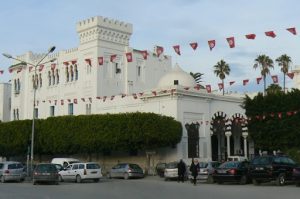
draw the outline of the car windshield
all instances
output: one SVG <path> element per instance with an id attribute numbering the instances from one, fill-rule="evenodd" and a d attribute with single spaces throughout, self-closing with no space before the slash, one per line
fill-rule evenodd
<path id="1" fill-rule="evenodd" d="M 221 168 L 237 168 L 239 166 L 239 162 L 226 162 L 222 164 L 218 167 Z"/>
<path id="2" fill-rule="evenodd" d="M 129 164 L 129 167 L 132 169 L 136 170 L 140 170 L 141 169 L 138 165 L 134 164 Z"/>
<path id="3" fill-rule="evenodd" d="M 178 163 L 174 162 L 170 163 L 169 162 L 166 166 L 167 169 L 173 169 L 177 168 Z"/>
<path id="4" fill-rule="evenodd" d="M 36 169 L 38 172 L 46 172 L 57 171 L 56 167 L 54 166 L 56 165 L 52 165 L 45 164 L 41 165 L 38 165 Z"/>
<path id="5" fill-rule="evenodd" d="M 257 165 L 264 164 L 262 165 L 271 164 L 272 160 L 272 158 L 270 157 L 260 157 L 253 159 L 252 163 L 253 165 Z"/>
<path id="6" fill-rule="evenodd" d="M 199 164 L 200 169 L 201 168 L 207 168 L 208 164 L 209 163 L 201 162 Z"/>
<path id="7" fill-rule="evenodd" d="M 99 165 L 94 163 L 89 163 L 91 164 L 87 164 L 86 168 L 87 166 L 87 169 L 100 169 L 100 166 Z"/>

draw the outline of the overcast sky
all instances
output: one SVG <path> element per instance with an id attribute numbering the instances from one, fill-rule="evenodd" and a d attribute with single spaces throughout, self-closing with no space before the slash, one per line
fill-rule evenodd
<path id="1" fill-rule="evenodd" d="M 51 44 L 57 47 L 57 51 L 77 47 L 79 42 L 76 30 L 76 22 L 94 16 L 102 16 L 126 22 L 133 24 L 133 34 L 130 41 L 130 46 L 136 49 L 145 50 L 153 50 L 154 45 L 164 46 L 165 53 L 172 56 L 173 66 L 176 62 L 187 72 L 199 72 L 204 73 L 203 84 L 211 84 L 213 89 L 217 89 L 217 84 L 221 81 L 213 74 L 213 66 L 223 58 L 230 66 L 231 72 L 225 81 L 225 87 L 232 91 L 262 91 L 263 84 L 256 86 L 255 78 L 260 76 L 260 70 L 253 70 L 254 60 L 259 54 L 266 54 L 274 60 L 282 54 L 288 54 L 293 60 L 292 68 L 300 64 L 300 0 L 180 0 L 66 0 L 51 0 L 47 1 L 35 0 L 11 0 L 1 2 L 0 22 L 1 26 L 0 37 L 0 53 L 6 52 L 13 55 L 19 55 L 29 51 L 40 53 L 45 52 Z M 13 63 L 1 55 L 0 60 L 0 69 L 6 72 L 0 76 L 0 82 L 8 82 L 10 78 L 7 68 Z M 236 47 L 232 49 L 228 47 L 226 37 L 235 37 Z M 283 78 L 279 68 L 275 63 L 275 69 L 271 71 L 271 75 L 279 75 L 280 84 Z M 216 39 L 216 46 L 211 52 L 206 41 Z M 274 38 L 266 37 L 264 32 L 274 30 L 278 37 Z M 174 45 L 180 45 L 182 56 L 177 56 L 172 47 Z M 245 34 L 253 33 L 257 35 L 255 40 L 245 40 Z M 188 43 L 198 42 L 199 48 L 194 52 Z M 285 29 L 295 27 L 299 34 L 293 35 Z M 242 82 L 245 78 L 250 80 L 248 86 L 242 86 Z M 287 78 L 288 87 L 294 86 L 291 79 Z M 228 81 L 237 81 L 234 85 L 228 88 Z"/>

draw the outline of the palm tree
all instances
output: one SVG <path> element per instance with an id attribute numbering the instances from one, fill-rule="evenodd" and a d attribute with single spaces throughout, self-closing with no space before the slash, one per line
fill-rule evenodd
<path id="1" fill-rule="evenodd" d="M 222 81 L 223 87 L 223 96 L 224 94 L 224 80 L 226 75 L 229 75 L 230 72 L 230 68 L 228 64 L 223 60 L 219 61 L 214 67 L 214 72 L 218 78 L 219 77 Z"/>
<path id="2" fill-rule="evenodd" d="M 266 77 L 269 73 L 270 75 L 270 68 L 274 68 L 273 64 L 273 60 L 269 58 L 269 56 L 264 55 L 260 55 L 255 59 L 255 63 L 253 67 L 255 69 L 259 67 L 260 65 L 261 70 L 261 74 L 263 78 L 264 84 L 264 93 L 265 95 L 266 87 Z"/>
<path id="3" fill-rule="evenodd" d="M 285 89 L 286 78 L 285 78 L 287 73 L 288 73 L 289 68 L 291 63 L 292 62 L 290 57 L 288 55 L 284 54 L 282 55 L 276 59 L 276 63 L 277 62 L 280 67 L 281 65 L 281 71 L 282 71 L 284 76 L 283 77 L 283 90 L 285 93 L 286 87 Z"/>
<path id="4" fill-rule="evenodd" d="M 200 85 L 200 82 L 202 82 L 202 76 L 205 74 L 197 72 L 196 73 L 190 72 L 190 74 L 194 79 L 197 84 L 200 88 L 204 88 L 204 86 Z"/>

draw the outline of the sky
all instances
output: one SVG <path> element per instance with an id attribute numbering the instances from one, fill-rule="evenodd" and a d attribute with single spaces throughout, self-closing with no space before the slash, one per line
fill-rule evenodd
<path id="1" fill-rule="evenodd" d="M 48 47 L 53 45 L 57 47 L 56 52 L 76 47 L 79 43 L 76 27 L 76 22 L 95 16 L 101 16 L 122 21 L 133 24 L 133 33 L 130 40 L 130 47 L 141 50 L 152 50 L 155 45 L 163 46 L 166 54 L 172 56 L 172 64 L 178 63 L 185 72 L 198 72 L 203 73 L 203 85 L 211 84 L 213 90 L 217 90 L 219 79 L 213 72 L 213 66 L 222 59 L 229 64 L 231 71 L 225 80 L 225 90 L 229 92 L 254 92 L 263 90 L 263 84 L 256 85 L 256 78 L 260 76 L 260 69 L 253 70 L 254 61 L 257 56 L 263 54 L 268 55 L 274 62 L 274 70 L 271 70 L 271 75 L 278 75 L 281 87 L 283 78 L 280 68 L 274 60 L 283 54 L 287 54 L 292 60 L 292 70 L 300 64 L 300 13 L 300 0 L 183 0 L 61 0 L 42 1 L 37 0 L 12 0 L 8 1 L 1 1 L 0 14 L 1 29 L 0 34 L 0 53 L 8 53 L 14 56 L 21 55 L 28 51 L 39 53 L 47 52 Z M 7 82 L 11 79 L 8 68 L 13 62 L 0 55 L 0 70 L 4 70 L 4 74 L 0 76 L 0 82 Z M 226 37 L 235 37 L 235 48 L 229 48 Z M 210 52 L 207 40 L 216 40 L 216 47 Z M 273 39 L 264 35 L 265 31 L 274 31 L 277 36 Z M 245 35 L 252 33 L 256 34 L 256 40 L 246 40 Z M 177 55 L 173 49 L 173 45 L 180 45 L 181 56 Z M 295 27 L 298 32 L 295 36 L 285 29 Z M 198 47 L 195 51 L 188 45 L 192 42 L 198 42 Z M 287 85 L 290 89 L 295 84 L 287 77 Z M 249 83 L 245 86 L 241 85 L 244 79 L 249 79 Z M 236 81 L 233 85 L 229 87 L 229 81 Z M 272 79 L 268 78 L 268 84 Z"/>

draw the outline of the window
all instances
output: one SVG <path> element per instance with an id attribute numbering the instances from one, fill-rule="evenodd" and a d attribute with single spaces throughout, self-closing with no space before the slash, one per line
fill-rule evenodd
<path id="1" fill-rule="evenodd" d="M 39 77 L 39 82 L 41 88 L 42 86 L 42 74 L 40 72 Z"/>
<path id="2" fill-rule="evenodd" d="M 57 68 L 56 71 L 56 83 L 59 84 L 59 72 Z"/>
<path id="3" fill-rule="evenodd" d="M 115 70 L 116 74 L 121 73 L 121 69 L 119 68 L 118 67 L 118 63 L 115 63 Z"/>
<path id="4" fill-rule="evenodd" d="M 48 75 L 48 86 L 51 86 L 51 72 L 49 70 Z"/>
<path id="5" fill-rule="evenodd" d="M 138 77 L 142 76 L 141 75 L 141 66 L 138 66 L 137 69 Z"/>
<path id="6" fill-rule="evenodd" d="M 78 80 L 78 71 L 76 63 L 74 66 L 75 76 L 75 80 Z"/>
<path id="7" fill-rule="evenodd" d="M 73 111 L 73 103 L 69 103 L 71 104 L 68 104 L 68 115 L 73 115 L 74 114 Z"/>
<path id="8" fill-rule="evenodd" d="M 68 67 L 66 67 L 65 71 L 66 69 L 66 81 L 69 82 L 69 74 Z"/>
<path id="9" fill-rule="evenodd" d="M 50 115 L 51 117 L 55 116 L 55 106 L 50 106 Z"/>
<path id="10" fill-rule="evenodd" d="M 77 170 L 78 169 L 78 165 L 76 163 L 74 166 L 73 164 L 72 170 Z"/>
<path id="11" fill-rule="evenodd" d="M 16 120 L 16 111 L 17 110 L 13 109 L 13 120 Z"/>
<path id="12" fill-rule="evenodd" d="M 39 84 L 38 77 L 37 73 L 35 76 L 35 88 L 38 88 Z"/>
<path id="13" fill-rule="evenodd" d="M 86 115 L 90 115 L 91 113 L 91 104 L 86 104 Z"/>
<path id="14" fill-rule="evenodd" d="M 19 94 L 20 91 L 20 79 L 17 79 L 17 90 Z"/>
<path id="15" fill-rule="evenodd" d="M 34 115 L 35 119 L 38 119 L 38 108 L 35 108 L 34 111 Z"/>
<path id="16" fill-rule="evenodd" d="M 84 169 L 84 165 L 82 164 L 80 164 L 79 167 L 79 169 Z"/>
<path id="17" fill-rule="evenodd" d="M 51 71 L 52 75 L 52 85 L 55 85 L 55 74 L 54 70 Z"/>
<path id="18" fill-rule="evenodd" d="M 70 69 L 71 80 L 69 81 L 73 81 L 74 77 L 73 66 L 71 64 Z"/>
<path id="19" fill-rule="evenodd" d="M 16 120 L 19 120 L 19 109 L 16 109 Z"/>

